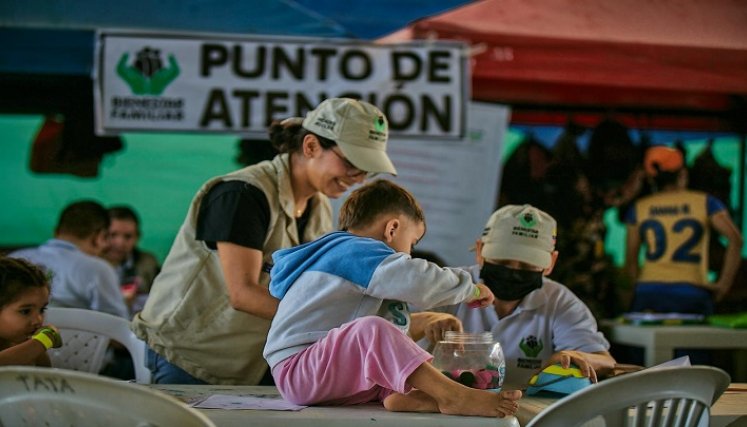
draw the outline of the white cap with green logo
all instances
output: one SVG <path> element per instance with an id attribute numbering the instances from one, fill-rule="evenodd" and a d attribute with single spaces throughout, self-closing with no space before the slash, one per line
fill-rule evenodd
<path id="1" fill-rule="evenodd" d="M 486 225 L 481 238 L 483 245 L 481 253 L 482 257 L 487 259 L 516 260 L 538 267 L 545 268 L 551 266 L 551 255 L 555 248 L 556 240 L 556 221 L 548 214 L 530 205 L 507 205 L 499 209 L 492 214 Z"/>
<path id="2" fill-rule="evenodd" d="M 338 145 L 347 159 L 359 169 L 369 173 L 388 173 L 396 176 L 396 170 L 386 153 L 386 149 L 388 137 L 388 122 L 383 113 L 376 107 L 369 103 L 349 98 L 331 98 L 324 101 L 316 108 L 308 113 L 302 124 L 303 128 L 315 134 L 333 141 Z"/>

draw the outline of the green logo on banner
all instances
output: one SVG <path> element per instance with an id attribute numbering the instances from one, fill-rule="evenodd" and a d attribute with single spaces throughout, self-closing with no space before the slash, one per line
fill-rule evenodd
<path id="1" fill-rule="evenodd" d="M 172 81 L 176 79 L 180 72 L 178 64 L 173 54 L 168 56 L 168 66 L 164 67 L 160 54 L 160 50 L 151 48 L 146 46 L 138 52 L 135 60 L 132 65 L 128 65 L 129 53 L 124 53 L 121 57 L 117 65 L 117 74 L 127 83 L 134 95 L 160 95 Z"/>

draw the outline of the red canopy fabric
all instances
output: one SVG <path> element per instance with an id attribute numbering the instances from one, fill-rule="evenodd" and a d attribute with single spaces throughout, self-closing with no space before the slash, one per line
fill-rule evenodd
<path id="1" fill-rule="evenodd" d="M 414 39 L 454 39 L 469 42 L 472 53 L 472 99 L 497 102 L 515 105 L 584 106 L 703 112 L 725 112 L 734 108 L 735 97 L 744 99 L 747 94 L 747 3 L 740 0 L 482 0 L 440 15 L 416 21 L 403 30 L 380 40 L 386 42 Z"/>

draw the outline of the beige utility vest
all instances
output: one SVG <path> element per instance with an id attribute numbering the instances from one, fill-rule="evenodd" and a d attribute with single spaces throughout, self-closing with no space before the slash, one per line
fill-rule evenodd
<path id="1" fill-rule="evenodd" d="M 241 180 L 261 189 L 267 198 L 271 214 L 268 232 L 263 249 L 263 262 L 272 263 L 271 254 L 278 249 L 291 247 L 313 239 L 332 230 L 332 213 L 329 198 L 318 192 L 310 201 L 312 208 L 302 241 L 298 236 L 294 213 L 295 208 L 290 179 L 289 154 L 281 154 L 275 158 L 208 181 L 197 193 L 192 201 L 186 218 L 154 283 L 144 308 L 133 320 L 132 328 L 136 335 L 147 342 L 152 349 L 193 376 L 212 384 L 236 384 L 253 385 L 259 382 L 268 367 L 262 356 L 270 321 L 234 309 L 230 303 L 217 251 L 209 249 L 204 242 L 195 239 L 197 219 L 202 199 L 215 184 L 225 181 Z M 269 274 L 263 271 L 260 275 L 260 285 L 267 287 L 269 282 Z"/>

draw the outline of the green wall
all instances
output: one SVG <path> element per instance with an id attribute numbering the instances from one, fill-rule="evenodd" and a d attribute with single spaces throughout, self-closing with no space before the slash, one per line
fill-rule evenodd
<path id="1" fill-rule="evenodd" d="M 93 198 L 105 205 L 131 204 L 141 216 L 143 236 L 140 246 L 155 253 L 163 260 L 186 213 L 190 201 L 195 192 L 207 178 L 237 169 L 240 165 L 233 160 L 238 153 L 236 137 L 226 136 L 182 134 L 123 134 L 124 150 L 104 156 L 98 177 L 91 179 L 59 174 L 34 174 L 28 168 L 31 143 L 43 120 L 42 116 L 22 116 L 0 115 L 0 207 L 0 247 L 12 247 L 38 244 L 51 237 L 59 212 L 67 203 L 80 198 Z M 739 140 L 735 137 L 718 139 L 714 147 L 714 154 L 720 163 L 732 167 L 732 206 L 738 206 L 739 168 L 743 166 L 739 159 Z M 623 226 L 617 222 L 615 210 L 609 210 L 604 218 L 608 226 L 607 249 L 618 266 L 623 264 L 625 231 Z M 503 152 L 504 160 L 525 137 L 524 131 L 512 129 L 507 135 Z M 705 146 L 705 140 L 687 140 L 686 145 L 690 164 Z M 742 254 L 747 257 L 747 244 Z M 741 224 L 747 224 L 746 216 Z"/>
<path id="2" fill-rule="evenodd" d="M 123 134 L 124 149 L 105 156 L 101 165 L 99 176 L 92 179 L 60 174 L 34 174 L 28 168 L 31 142 L 43 120 L 42 116 L 0 116 L 0 205 L 0 246 L 7 247 L 38 244 L 51 237 L 60 211 L 67 203 L 80 198 L 93 198 L 105 205 L 129 204 L 137 210 L 141 218 L 143 234 L 140 246 L 155 253 L 163 260 L 186 213 L 191 198 L 202 183 L 210 177 L 237 169 L 239 165 L 233 160 L 237 153 L 237 138 L 227 136 L 156 134 Z"/>

